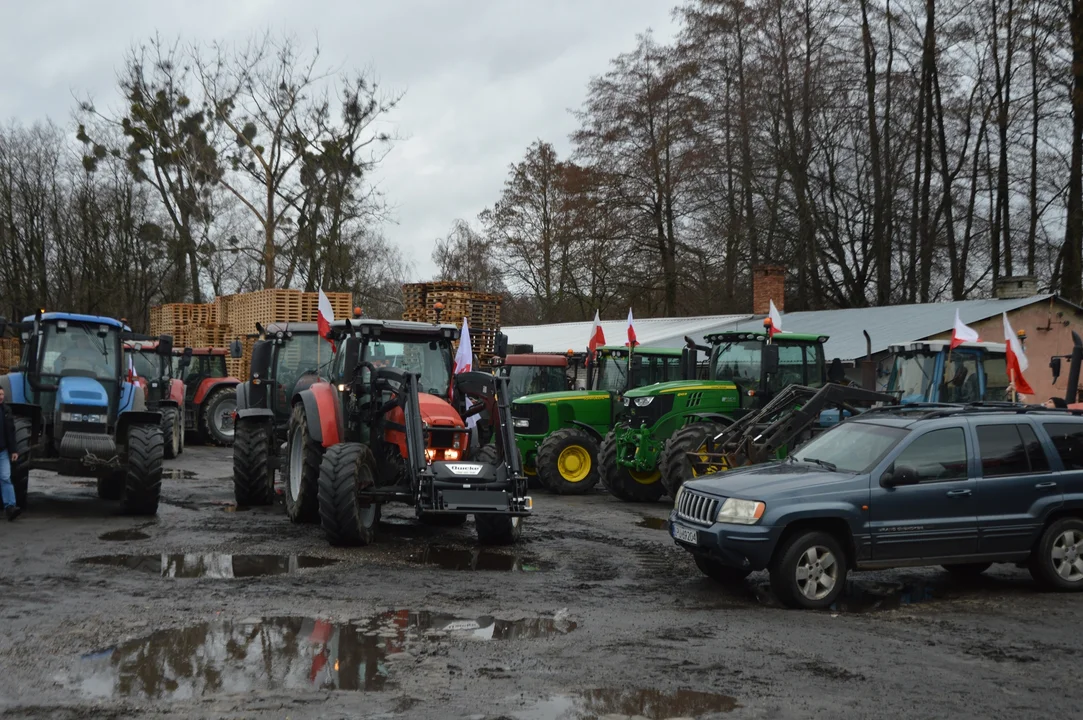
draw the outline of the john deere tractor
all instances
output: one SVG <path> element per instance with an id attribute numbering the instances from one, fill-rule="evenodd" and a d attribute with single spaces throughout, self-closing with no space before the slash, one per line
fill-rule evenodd
<path id="1" fill-rule="evenodd" d="M 717 333 L 706 337 L 710 346 L 697 348 L 711 353 L 707 380 L 665 382 L 630 390 L 623 397 L 623 413 L 619 422 L 603 441 L 600 451 L 605 486 L 613 496 L 625 501 L 652 502 L 667 494 L 667 483 L 675 491 L 684 479 L 690 446 L 700 442 L 704 432 L 717 433 L 742 416 L 765 405 L 782 389 L 793 384 L 814 388 L 822 386 L 828 379 L 824 359 L 823 344 L 828 338 L 824 336 L 780 332 L 769 340 L 765 331 Z"/>
<path id="2" fill-rule="evenodd" d="M 97 477 L 98 494 L 102 499 L 119 500 L 126 513 L 156 515 L 160 497 L 164 443 L 160 412 L 147 411 L 143 388 L 130 377 L 123 353 L 122 335 L 131 329 L 118 320 L 98 316 L 60 312 L 36 313 L 15 326 L 23 338 L 23 354 L 19 368 L 0 378 L 9 409 L 15 415 L 17 460 L 11 468 L 17 506 L 26 507 L 29 472 L 32 468 L 48 469 L 67 476 Z M 156 351 L 165 358 L 172 354 L 172 337 L 160 336 Z M 0 330 L 8 324 L 0 318 Z"/>
<path id="3" fill-rule="evenodd" d="M 616 421 L 622 397 L 628 390 L 658 383 L 696 377 L 696 356 L 686 349 L 637 347 L 630 357 L 628 347 L 600 347 L 597 361 L 588 374 L 589 389 L 527 395 L 517 399 L 512 407 L 517 443 L 527 473 L 538 477 L 544 487 L 557 494 L 581 494 L 589 491 L 600 479 L 599 446 Z"/>

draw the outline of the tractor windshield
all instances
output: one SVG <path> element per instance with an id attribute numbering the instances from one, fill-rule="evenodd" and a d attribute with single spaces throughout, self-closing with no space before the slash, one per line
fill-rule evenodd
<path id="1" fill-rule="evenodd" d="M 446 343 L 433 340 L 417 340 L 395 341 L 373 339 L 367 345 L 365 360 L 369 361 L 376 367 L 395 367 L 420 374 L 420 391 L 444 396 L 449 392 L 450 378 L 450 350 Z"/>
<path id="2" fill-rule="evenodd" d="M 754 388 L 759 385 L 761 373 L 761 360 L 763 343 L 755 340 L 729 342 L 722 345 L 713 353 L 711 364 L 711 379 L 731 381 L 743 387 Z"/>
<path id="3" fill-rule="evenodd" d="M 627 359 L 614 356 L 599 358 L 597 385 L 598 390 L 607 391 L 622 395 L 627 389 Z"/>
<path id="4" fill-rule="evenodd" d="M 144 350 L 140 351 L 132 350 L 125 353 L 131 359 L 134 369 L 136 375 L 148 379 L 158 379 L 161 373 L 159 356 L 153 350 Z"/>
<path id="5" fill-rule="evenodd" d="M 905 355 L 901 354 L 896 355 L 888 383 L 887 392 L 896 395 L 900 401 L 905 403 L 925 401 L 928 397 L 928 393 L 933 381 L 936 362 L 936 354 L 914 353 Z"/>
<path id="6" fill-rule="evenodd" d="M 505 366 L 505 373 L 509 378 L 510 392 L 512 400 L 525 395 L 566 390 L 567 386 L 566 373 L 564 367 L 552 366 Z"/>
<path id="7" fill-rule="evenodd" d="M 115 327 L 68 322 L 66 329 L 61 329 L 57 323 L 46 324 L 43 329 L 43 340 L 40 358 L 42 375 L 60 376 L 72 371 L 102 379 L 116 379 L 120 376 L 119 330 Z M 104 336 L 98 334 L 102 327 L 106 328 Z"/>
<path id="8" fill-rule="evenodd" d="M 330 367 L 334 359 L 334 354 L 328 341 L 315 333 L 295 333 L 278 351 L 275 370 L 275 376 L 282 387 L 288 389 L 292 395 L 292 389 L 301 376 L 307 374 L 316 374 L 326 379 Z"/>

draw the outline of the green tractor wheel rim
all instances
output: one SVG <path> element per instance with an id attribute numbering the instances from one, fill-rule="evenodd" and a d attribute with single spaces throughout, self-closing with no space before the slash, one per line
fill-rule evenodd
<path id="1" fill-rule="evenodd" d="M 579 483 L 586 479 L 592 468 L 592 463 L 590 455 L 586 448 L 578 445 L 570 445 L 562 450 L 557 459 L 557 469 L 562 479 L 571 483 Z"/>

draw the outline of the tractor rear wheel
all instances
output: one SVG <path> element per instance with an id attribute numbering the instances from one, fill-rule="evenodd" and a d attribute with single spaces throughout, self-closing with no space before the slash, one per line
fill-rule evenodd
<path id="1" fill-rule="evenodd" d="M 294 523 L 314 523 L 320 521 L 320 513 L 318 497 L 321 461 L 324 455 L 324 449 L 321 443 L 311 439 L 308 428 L 307 418 L 302 404 L 297 404 L 293 409 L 289 422 L 287 438 L 286 473 L 286 485 L 285 500 L 287 514 Z"/>
<path id="2" fill-rule="evenodd" d="M 715 422 L 696 422 L 682 427 L 673 434 L 660 455 L 659 467 L 663 484 L 669 497 L 673 498 L 681 484 L 698 476 L 687 453 L 705 450 L 706 438 L 715 436 L 724 431 L 726 426 Z M 715 464 L 708 468 L 710 473 L 728 469 L 719 465 Z"/>
<path id="3" fill-rule="evenodd" d="M 657 502 L 665 493 L 665 489 L 661 482 L 661 472 L 656 469 L 650 472 L 636 472 L 617 464 L 617 450 L 614 431 L 610 431 L 603 442 L 599 454 L 603 482 L 610 494 L 625 502 Z"/>
<path id="4" fill-rule="evenodd" d="M 319 514 L 324 532 L 331 544 L 335 546 L 364 546 L 373 543 L 380 514 L 380 505 L 376 502 L 363 502 L 358 495 L 374 489 L 377 470 L 376 462 L 368 446 L 360 443 L 340 443 L 327 449 L 320 464 L 319 487 Z"/>
<path id="5" fill-rule="evenodd" d="M 599 451 L 597 442 L 584 430 L 577 428 L 564 428 L 549 435 L 541 444 L 537 453 L 535 466 L 544 486 L 554 493 L 565 495 L 574 495 L 587 493 L 597 484 L 600 474 L 598 464 Z"/>
<path id="6" fill-rule="evenodd" d="M 272 424 L 263 418 L 240 418 L 236 424 L 233 451 L 233 477 L 235 500 L 238 506 L 244 507 L 272 505 L 274 500 L 274 470 L 272 464 L 272 453 L 275 449 Z"/>
<path id="7" fill-rule="evenodd" d="M 233 415 L 237 408 L 236 395 L 236 386 L 223 387 L 213 392 L 210 398 L 205 401 L 202 410 L 202 422 L 205 434 L 212 443 L 223 446 L 228 446 L 232 444 L 235 433 L 235 423 Z"/>
<path id="8" fill-rule="evenodd" d="M 160 498 L 162 479 L 162 465 L 165 441 L 160 425 L 131 425 L 128 430 L 127 447 L 127 466 L 124 472 L 124 492 L 121 500 L 123 509 L 126 513 L 141 515 L 156 515 Z"/>
<path id="9" fill-rule="evenodd" d="M 11 463 L 11 480 L 14 488 L 16 505 L 25 510 L 27 506 L 28 494 L 28 484 L 30 465 L 30 448 L 32 427 L 30 419 L 17 416 L 14 420 L 15 436 L 15 453 L 19 454 L 18 460 Z"/>
<path id="10" fill-rule="evenodd" d="M 165 440 L 164 459 L 174 459 L 180 454 L 182 447 L 182 423 L 179 417 L 178 409 L 171 406 L 161 408 L 162 428 Z"/>

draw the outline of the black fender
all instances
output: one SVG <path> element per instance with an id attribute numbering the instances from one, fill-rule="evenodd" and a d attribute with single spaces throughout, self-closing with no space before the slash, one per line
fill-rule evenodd
<path id="1" fill-rule="evenodd" d="M 273 419 L 274 415 L 273 411 L 263 408 L 246 408 L 237 410 L 237 418 L 240 419 L 255 418 L 264 417 L 269 419 Z"/>
<path id="2" fill-rule="evenodd" d="M 116 428 L 116 436 L 118 444 L 126 442 L 129 427 L 133 425 L 147 424 L 157 426 L 161 425 L 161 413 L 154 411 L 127 411 L 119 415 Z"/>
<path id="3" fill-rule="evenodd" d="M 159 407 L 168 407 L 179 408 L 179 404 L 177 401 L 170 399 L 163 399 L 158 402 Z"/>
<path id="4" fill-rule="evenodd" d="M 707 413 L 692 413 L 687 415 L 685 417 L 699 421 L 715 422 L 724 425 L 730 425 L 734 422 L 733 418 L 722 414 L 706 412 Z"/>
<path id="5" fill-rule="evenodd" d="M 600 444 L 603 442 L 604 438 L 595 428 L 583 422 L 572 419 L 571 424 L 584 431 L 593 438 Z"/>
<path id="6" fill-rule="evenodd" d="M 238 417 L 241 417 L 241 412 L 249 407 L 249 392 L 251 388 L 251 381 L 247 381 L 239 384 L 236 389 L 236 408 Z"/>

